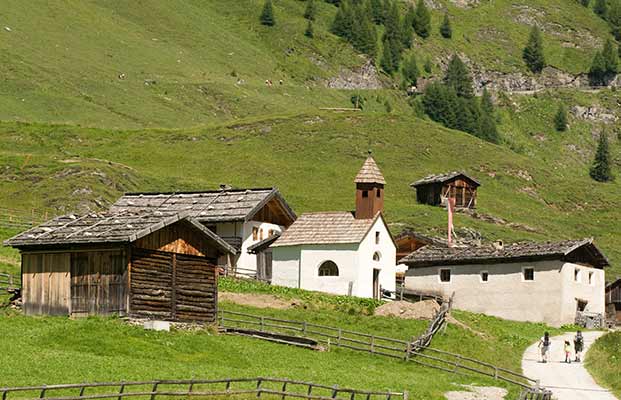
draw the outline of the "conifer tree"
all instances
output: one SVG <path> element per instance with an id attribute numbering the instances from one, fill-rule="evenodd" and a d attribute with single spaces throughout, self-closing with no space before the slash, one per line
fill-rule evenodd
<path id="1" fill-rule="evenodd" d="M 608 13 L 607 19 L 609 24 L 611 28 L 612 33 L 617 40 L 621 40 L 621 0 L 612 0 Z"/>
<path id="2" fill-rule="evenodd" d="M 456 129 L 479 136 L 480 132 L 481 113 L 478 102 L 476 98 L 467 98 L 458 96 L 457 101 L 456 124 L 453 128 Z"/>
<path id="3" fill-rule="evenodd" d="M 390 11 L 386 14 L 384 23 L 385 29 L 382 40 L 384 48 L 388 50 L 391 57 L 391 62 L 388 64 L 392 65 L 392 70 L 384 70 L 390 74 L 391 74 L 399 69 L 401 58 L 401 54 L 403 47 L 403 41 L 398 7 L 396 2 L 389 2 L 390 6 Z"/>
<path id="4" fill-rule="evenodd" d="M 413 44 L 413 40 L 414 30 L 412 24 L 406 19 L 408 18 L 404 18 L 403 20 L 401 32 L 403 48 L 407 49 L 411 48 Z"/>
<path id="5" fill-rule="evenodd" d="M 437 82 L 433 82 L 427 86 L 422 101 L 423 108 L 426 114 L 434 121 L 441 123 L 445 126 L 451 128 L 456 128 L 457 124 L 458 99 L 453 89 Z"/>
<path id="6" fill-rule="evenodd" d="M 264 6 L 260 17 L 260 21 L 262 25 L 269 26 L 274 26 L 276 22 L 274 16 L 272 4 L 272 0 L 265 0 Z"/>
<path id="7" fill-rule="evenodd" d="M 602 52 L 602 56 L 604 60 L 605 70 L 606 70 L 606 74 L 611 75 L 615 75 L 618 71 L 618 52 L 615 48 L 612 41 L 609 38 L 605 43 Z"/>
<path id="8" fill-rule="evenodd" d="M 526 46 L 523 51 L 523 58 L 525 62 L 528 67 L 532 72 L 537 73 L 541 72 L 544 67 L 546 63 L 543 51 L 543 43 L 541 35 L 538 28 L 534 26 L 531 31 L 529 37 L 528 42 Z"/>
<path id="9" fill-rule="evenodd" d="M 414 30 L 419 37 L 426 38 L 430 36 L 431 30 L 431 18 L 429 10 L 425 4 L 424 0 L 419 0 L 416 7 L 415 12 L 415 16 L 413 24 Z"/>
<path id="10" fill-rule="evenodd" d="M 349 39 L 351 34 L 352 24 L 353 23 L 352 19 L 347 2 L 343 2 L 338 8 L 337 12 L 331 26 L 330 31 L 336 35 L 344 38 Z"/>
<path id="11" fill-rule="evenodd" d="M 481 112 L 478 135 L 477 136 L 486 141 L 493 143 L 499 143 L 500 139 L 495 118 L 494 116 Z"/>
<path id="12" fill-rule="evenodd" d="M 402 69 L 403 83 L 406 88 L 411 86 L 415 86 L 420 73 L 416 60 L 415 54 L 411 54 L 403 64 Z"/>
<path id="13" fill-rule="evenodd" d="M 314 38 L 314 31 L 313 24 L 312 20 L 308 20 L 307 28 L 306 29 L 304 35 L 309 38 Z"/>
<path id="14" fill-rule="evenodd" d="M 385 39 L 382 44 L 382 56 L 380 61 L 380 65 L 383 70 L 388 74 L 392 75 L 396 69 L 393 63 L 393 59 L 392 52 L 389 42 Z"/>
<path id="15" fill-rule="evenodd" d="M 445 84 L 453 89 L 458 97 L 470 98 L 474 97 L 474 93 L 472 85 L 472 80 L 467 67 L 457 55 L 454 55 L 450 60 L 444 80 Z"/>
<path id="16" fill-rule="evenodd" d="M 482 112 L 492 116 L 493 116 L 495 120 L 495 109 L 492 98 L 489 92 L 486 87 L 484 87 L 481 98 L 481 108 Z"/>
<path id="17" fill-rule="evenodd" d="M 601 132 L 598 145 L 593 163 L 590 169 L 590 176 L 595 180 L 599 182 L 607 182 L 613 180 L 610 164 L 610 157 L 608 145 L 607 133 Z"/>
<path id="18" fill-rule="evenodd" d="M 307 0 L 307 5 L 304 14 L 304 18 L 313 21 L 315 20 L 316 8 L 316 4 L 315 6 L 314 0 Z"/>
<path id="19" fill-rule="evenodd" d="M 354 48 L 361 52 L 373 57 L 376 55 L 377 37 L 375 26 L 366 10 L 361 6 L 354 6 L 353 12 L 355 24 L 352 25 L 351 42 Z"/>
<path id="20" fill-rule="evenodd" d="M 381 0 L 368 0 L 367 5 L 367 11 L 375 24 L 382 24 L 384 19 L 383 17 L 384 15 L 383 5 Z"/>
<path id="21" fill-rule="evenodd" d="M 452 30 L 450 20 L 448 14 L 449 13 L 445 13 L 443 21 L 440 27 L 440 32 L 443 37 L 448 39 L 452 37 Z"/>
<path id="22" fill-rule="evenodd" d="M 594 57 L 588 74 L 589 78 L 591 84 L 596 86 L 605 84 L 606 80 L 606 63 L 604 58 L 601 52 L 597 51 Z"/>
<path id="23" fill-rule="evenodd" d="M 567 112 L 565 106 L 562 104 L 560 104 L 556 114 L 555 113 L 554 121 L 555 129 L 559 132 L 563 132 L 567 130 L 568 121 L 567 118 Z"/>
<path id="24" fill-rule="evenodd" d="M 605 19 L 607 18 L 608 10 L 608 5 L 606 0 L 595 0 L 595 3 L 593 8 L 594 12 L 602 18 Z"/>

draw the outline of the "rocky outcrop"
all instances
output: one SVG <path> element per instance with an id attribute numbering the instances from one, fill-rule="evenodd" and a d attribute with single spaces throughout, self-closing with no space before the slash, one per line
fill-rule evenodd
<path id="1" fill-rule="evenodd" d="M 353 71 L 348 69 L 343 69 L 337 77 L 332 78 L 327 81 L 326 85 L 328 88 L 352 90 L 359 89 L 381 89 L 383 86 L 376 68 L 372 61 L 368 61 L 357 70 Z"/>
<path id="2" fill-rule="evenodd" d="M 571 112 L 575 117 L 579 119 L 591 121 L 602 122 L 606 124 L 611 124 L 616 122 L 620 119 L 614 112 L 613 110 L 606 109 L 595 106 L 591 106 L 585 107 L 577 105 L 571 108 Z"/>
<path id="3" fill-rule="evenodd" d="M 458 7 L 463 8 L 473 8 L 479 5 L 480 4 L 480 0 L 449 0 L 452 4 Z"/>

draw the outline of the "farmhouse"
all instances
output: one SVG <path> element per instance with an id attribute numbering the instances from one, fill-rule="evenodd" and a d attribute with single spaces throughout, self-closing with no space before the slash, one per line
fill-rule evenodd
<path id="1" fill-rule="evenodd" d="M 202 224 L 236 249 L 237 253 L 233 263 L 236 271 L 246 274 L 257 274 L 257 257 L 247 251 L 249 247 L 289 227 L 296 220 L 296 215 L 276 188 L 256 188 L 252 189 L 227 189 L 197 192 L 155 193 L 132 193 L 124 195 L 109 210 L 114 213 L 127 212 L 151 212 L 155 210 L 165 212 L 187 212 L 189 216 Z M 222 256 L 217 263 L 222 266 L 226 266 L 226 259 Z"/>
<path id="2" fill-rule="evenodd" d="M 606 287 L 605 291 L 606 305 L 607 317 L 612 320 L 618 325 L 621 325 L 621 279 L 618 279 L 613 282 L 609 283 Z"/>
<path id="3" fill-rule="evenodd" d="M 170 320 L 214 322 L 216 316 L 217 300 L 217 269 L 216 262 L 219 257 L 232 258 L 237 250 L 185 213 L 158 212 L 147 213 L 89 214 L 80 217 L 72 215 L 59 217 L 7 240 L 4 244 L 20 249 L 22 258 L 22 296 L 25 314 L 38 314 L 82 316 L 116 314 Z"/>
<path id="4" fill-rule="evenodd" d="M 382 214 L 383 209 L 385 180 L 373 158 L 369 156 L 355 179 L 356 187 L 356 211 L 323 212 L 303 214 L 271 246 L 273 254 L 273 284 L 344 295 L 373 298 L 380 298 L 382 289 L 395 291 L 396 247 Z"/>
<path id="5" fill-rule="evenodd" d="M 480 185 L 478 181 L 462 172 L 452 172 L 444 174 L 432 175 L 428 176 L 409 185 L 416 190 L 417 202 L 421 204 L 426 204 L 436 206 L 446 206 L 446 199 L 450 197 L 455 199 L 455 207 L 472 209 L 476 208 L 476 204 L 477 190 Z"/>
<path id="6" fill-rule="evenodd" d="M 504 246 L 499 243 L 492 245 L 461 247 L 426 246 L 412 253 L 400 261 L 409 266 L 405 280 L 406 289 L 431 292 L 447 297 L 455 292 L 454 303 L 456 308 L 520 321 L 545 322 L 555 326 L 574 323 L 578 311 L 604 315 L 604 268 L 610 264 L 591 239 L 552 243 L 520 243 Z"/>

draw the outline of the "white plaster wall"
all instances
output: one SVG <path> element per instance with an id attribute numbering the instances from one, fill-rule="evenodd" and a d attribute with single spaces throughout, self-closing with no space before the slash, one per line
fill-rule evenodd
<path id="1" fill-rule="evenodd" d="M 358 244 L 337 244 L 333 245 L 307 245 L 302 247 L 301 256 L 301 282 L 300 286 L 304 289 L 342 295 L 347 295 L 349 288 L 349 282 L 354 282 L 354 291 L 357 277 L 357 258 Z M 339 276 L 319 276 L 318 271 L 321 264 L 326 261 L 333 261 L 337 266 L 339 270 Z"/>
<path id="2" fill-rule="evenodd" d="M 295 288 L 299 288 L 299 269 L 301 253 L 301 246 L 290 246 L 288 247 L 276 247 L 272 248 L 273 263 L 272 264 L 272 279 L 271 284 L 279 286 L 283 286 Z"/>
<path id="3" fill-rule="evenodd" d="M 396 248 L 388 230 L 382 219 L 377 220 L 361 243 L 358 252 L 357 268 L 358 274 L 354 288 L 353 295 L 360 297 L 373 297 L 373 269 L 380 269 L 379 280 L 379 286 L 384 289 L 395 291 L 396 283 Z M 376 251 L 380 254 L 380 261 L 377 262 L 373 260 L 373 256 Z M 380 232 L 379 245 L 375 243 L 376 232 Z"/>
<path id="4" fill-rule="evenodd" d="M 263 229 L 263 239 L 266 239 L 269 235 L 269 230 L 281 233 L 284 229 L 279 225 L 269 223 L 253 221 L 250 221 L 243 224 L 243 230 L 239 236 L 243 238 L 242 247 L 237 262 L 237 267 L 255 271 L 257 267 L 255 254 L 248 254 L 247 248 L 262 240 L 257 235 L 257 240 L 253 240 L 252 233 L 253 227 L 257 227 L 259 230 Z"/>
<path id="5" fill-rule="evenodd" d="M 563 284 L 563 291 L 561 317 L 561 324 L 569 324 L 574 322 L 577 308 L 577 299 L 585 300 L 589 303 L 584 311 L 605 314 L 605 274 L 603 270 L 575 264 L 571 263 L 565 263 L 562 267 L 561 273 Z M 593 273 L 591 284 L 589 284 L 588 277 L 589 273 Z M 575 280 L 574 273 L 578 269 L 578 281 Z"/>
<path id="6" fill-rule="evenodd" d="M 523 321 L 544 322 L 556 326 L 573 322 L 575 314 L 575 300 L 571 321 L 562 311 L 567 302 L 564 285 L 565 279 L 562 275 L 563 261 L 540 261 L 536 262 L 475 265 L 441 266 L 411 269 L 407 271 L 405 282 L 406 288 L 428 292 L 436 292 L 448 297 L 455 291 L 454 308 L 491 315 L 506 319 Z M 522 267 L 535 267 L 535 281 L 523 281 Z M 439 272 L 440 268 L 448 268 L 452 270 L 450 283 L 440 283 Z M 489 282 L 481 282 L 480 271 L 489 271 Z"/>

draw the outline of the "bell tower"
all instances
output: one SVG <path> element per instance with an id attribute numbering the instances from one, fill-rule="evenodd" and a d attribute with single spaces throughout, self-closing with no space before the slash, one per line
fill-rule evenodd
<path id="1" fill-rule="evenodd" d="M 355 219 L 371 219 L 379 212 L 383 212 L 384 196 L 384 192 L 385 180 L 370 152 L 362 167 L 358 173 L 354 181 L 356 185 L 356 204 Z"/>

